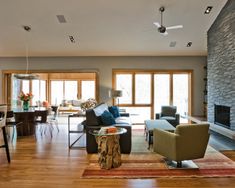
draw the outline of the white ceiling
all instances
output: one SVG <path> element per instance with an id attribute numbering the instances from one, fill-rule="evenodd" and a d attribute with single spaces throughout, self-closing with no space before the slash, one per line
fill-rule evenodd
<path id="1" fill-rule="evenodd" d="M 29 47 L 29 56 L 154 56 L 177 55 L 207 55 L 207 44 L 206 34 L 214 20 L 227 0 L 36 0 L 0 0 L 0 56 L 3 57 L 25 56 L 26 42 Z M 183 29 L 172 30 L 168 31 L 169 36 L 163 36 L 159 34 L 156 27 L 152 22 L 160 22 L 159 6 L 165 6 L 164 19 L 164 25 L 169 26 L 183 24 Z M 58 22 L 56 15 L 64 15 L 68 23 L 62 24 Z M 213 6 L 212 12 L 205 16 L 204 12 L 207 6 Z M 33 30 L 29 33 L 23 30 L 22 25 L 29 25 Z M 176 41 L 176 48 L 169 47 L 170 41 Z M 70 34 L 74 37 L 76 43 L 71 43 L 69 39 Z M 192 47 L 187 48 L 186 43 L 192 41 Z"/>

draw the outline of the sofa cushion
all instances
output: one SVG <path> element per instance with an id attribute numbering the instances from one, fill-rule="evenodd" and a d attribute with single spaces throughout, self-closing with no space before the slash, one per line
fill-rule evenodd
<path id="1" fill-rule="evenodd" d="M 109 106 L 108 109 L 111 114 L 112 112 L 113 117 L 115 118 L 120 117 L 119 108 L 116 106 Z"/>
<path id="2" fill-rule="evenodd" d="M 94 126 L 102 124 L 101 123 L 97 116 L 95 114 L 93 109 L 88 109 L 86 112 L 86 124 L 90 126 Z"/>
<path id="3" fill-rule="evenodd" d="M 113 116 L 109 111 L 106 110 L 102 113 L 101 118 L 101 119 L 103 123 L 103 125 L 111 125 L 115 124 L 115 120 Z"/>
<path id="4" fill-rule="evenodd" d="M 101 103 L 101 104 L 97 106 L 94 108 L 93 109 L 96 116 L 101 116 L 105 110 L 108 111 L 108 105 L 105 103 Z"/>
<path id="5" fill-rule="evenodd" d="M 117 124 L 131 124 L 130 118 L 128 117 L 117 117 L 119 118 L 115 118 L 116 125 Z"/>

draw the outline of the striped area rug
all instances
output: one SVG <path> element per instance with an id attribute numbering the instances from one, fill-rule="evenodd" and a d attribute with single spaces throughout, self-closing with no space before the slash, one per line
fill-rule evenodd
<path id="1" fill-rule="evenodd" d="M 82 178 L 145 178 L 168 177 L 229 177 L 235 177 L 235 162 L 234 162 L 219 152 L 209 147 L 204 158 L 202 159 L 194 160 L 194 161 L 200 169 L 168 169 L 165 164 L 164 159 L 160 155 L 154 154 L 138 154 L 122 155 L 122 165 L 118 168 L 113 169 L 109 170 L 101 169 L 100 168 L 97 161 L 97 155 L 93 155 L 90 160 L 89 165 L 85 169 L 82 175 Z"/>

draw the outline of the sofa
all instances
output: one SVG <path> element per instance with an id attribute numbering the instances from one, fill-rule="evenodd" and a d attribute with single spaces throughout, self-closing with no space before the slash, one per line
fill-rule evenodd
<path id="1" fill-rule="evenodd" d="M 59 113 L 62 112 L 60 113 L 67 112 L 77 112 L 81 111 L 81 103 L 85 101 L 83 100 L 63 100 L 59 107 L 58 111 Z"/>
<path id="2" fill-rule="evenodd" d="M 86 120 L 83 124 L 85 125 L 86 135 L 86 147 L 87 153 L 97 153 L 98 146 L 97 145 L 95 138 L 95 136 L 90 133 L 90 132 L 94 130 L 98 130 L 102 127 L 107 126 L 114 126 L 123 128 L 127 129 L 127 133 L 123 134 L 120 135 L 120 141 L 119 139 L 121 153 L 125 154 L 129 154 L 131 151 L 131 147 L 132 143 L 131 139 L 132 135 L 132 128 L 131 124 L 130 119 L 129 117 L 123 117 L 117 114 L 114 117 L 115 121 L 114 124 L 110 125 L 105 125 L 103 122 L 101 117 L 105 110 L 106 112 L 109 111 L 113 107 L 109 107 L 106 103 L 101 103 L 94 108 L 86 111 Z"/>

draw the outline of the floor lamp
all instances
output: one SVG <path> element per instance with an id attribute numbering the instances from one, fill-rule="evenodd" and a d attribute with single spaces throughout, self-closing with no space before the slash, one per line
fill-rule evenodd
<path id="1" fill-rule="evenodd" d="M 119 105 L 119 97 L 122 97 L 122 90 L 114 90 L 113 93 L 113 98 L 117 98 L 118 102 L 118 107 Z"/>

